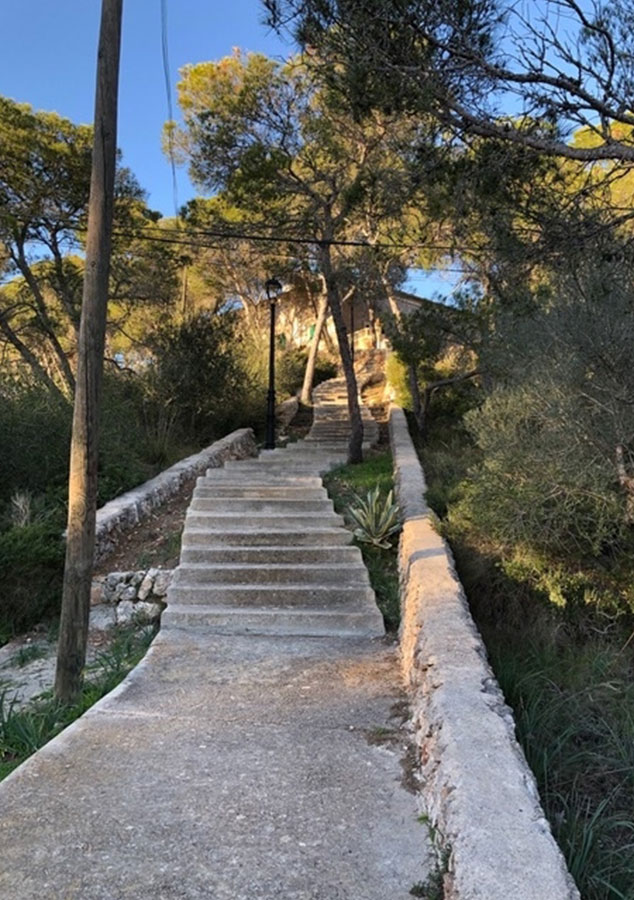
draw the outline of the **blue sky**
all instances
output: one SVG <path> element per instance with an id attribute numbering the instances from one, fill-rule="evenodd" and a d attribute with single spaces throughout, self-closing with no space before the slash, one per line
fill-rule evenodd
<path id="1" fill-rule="evenodd" d="M 0 93 L 38 109 L 53 110 L 76 122 L 91 123 L 93 116 L 95 69 L 101 0 L 4 0 L 2 11 L 2 37 L 0 41 Z M 168 116 L 161 47 L 161 0 L 125 0 L 119 97 L 118 143 L 124 154 L 124 163 L 130 167 L 149 196 L 149 205 L 168 216 L 174 213 L 171 169 L 161 150 L 161 130 Z M 282 57 L 292 51 L 292 46 L 262 25 L 262 8 L 258 0 L 167 0 L 171 93 L 176 113 L 175 87 L 180 66 L 225 56 L 235 47 Z M 408 288 L 415 293 L 448 292 L 446 279 L 421 279 L 419 272 Z M 184 169 L 178 169 L 178 200 L 181 204 L 194 194 Z"/>
<path id="2" fill-rule="evenodd" d="M 95 70 L 100 8 L 100 0 L 23 0 L 19 2 L 4 0 L 2 12 L 3 35 L 0 53 L 0 93 L 40 109 L 54 110 L 76 122 L 92 122 L 93 115 Z M 160 0 L 124 0 L 124 13 L 119 100 L 118 142 L 125 160 L 149 194 L 149 205 L 167 215 L 173 215 L 174 208 L 170 168 L 161 151 L 160 139 L 162 126 L 168 117 L 161 48 Z M 168 33 L 172 95 L 176 111 L 175 89 L 179 68 L 187 63 L 219 58 L 230 53 L 234 46 L 275 55 L 286 55 L 291 48 L 260 23 L 262 12 L 258 0 L 168 0 Z M 192 195 L 185 170 L 178 170 L 179 199 L 181 203 Z"/>

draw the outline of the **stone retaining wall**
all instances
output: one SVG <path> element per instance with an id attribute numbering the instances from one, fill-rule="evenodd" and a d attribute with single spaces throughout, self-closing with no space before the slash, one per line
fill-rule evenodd
<path id="1" fill-rule="evenodd" d="M 390 407 L 390 435 L 394 460 L 396 489 L 404 523 L 399 549 L 402 624 L 400 636 L 404 679 L 409 690 L 422 766 L 428 815 L 450 854 L 445 889 L 445 900 L 578 900 L 579 896 L 541 808 L 535 781 L 515 737 L 513 718 L 487 661 L 485 647 L 472 619 L 447 546 L 434 528 L 433 518 L 424 500 L 425 480 L 401 408 Z"/>
<path id="2" fill-rule="evenodd" d="M 184 487 L 194 483 L 197 476 L 204 474 L 207 469 L 221 467 L 226 459 L 238 459 L 258 455 L 252 429 L 246 428 L 235 431 L 201 451 L 180 461 L 150 480 L 107 503 L 97 511 L 96 530 L 95 562 L 99 562 L 112 551 L 123 534 L 148 516 L 150 512 L 158 507 Z"/>
<path id="3" fill-rule="evenodd" d="M 105 617 L 112 620 L 112 624 L 122 624 L 140 616 L 152 621 L 158 620 L 166 604 L 166 595 L 172 580 L 174 570 L 155 567 L 148 569 L 124 572 L 114 572 L 92 579 L 91 604 L 92 608 L 108 606 L 112 612 Z"/>

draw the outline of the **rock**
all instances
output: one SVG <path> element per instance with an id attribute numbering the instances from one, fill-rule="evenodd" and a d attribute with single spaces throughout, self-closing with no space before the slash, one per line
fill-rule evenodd
<path id="1" fill-rule="evenodd" d="M 105 582 L 106 586 L 114 591 L 120 583 L 125 581 L 127 573 L 114 571 L 110 573 L 106 576 Z"/>
<path id="2" fill-rule="evenodd" d="M 133 585 L 127 585 L 122 592 L 120 598 L 121 602 L 134 601 L 137 599 L 137 588 Z"/>
<path id="3" fill-rule="evenodd" d="M 157 621 L 161 616 L 163 605 L 159 603 L 147 602 L 140 601 L 134 604 L 134 609 L 133 616 L 134 620 L 138 620 L 152 622 Z"/>
<path id="4" fill-rule="evenodd" d="M 103 603 L 92 607 L 90 611 L 89 628 L 102 631 L 106 630 L 112 627 L 116 624 L 116 609 L 111 605 Z"/>
<path id="5" fill-rule="evenodd" d="M 139 586 L 137 593 L 137 597 L 139 601 L 145 601 L 151 592 L 153 585 L 153 578 L 151 574 L 153 570 L 149 570 L 145 575 Z"/>
<path id="6" fill-rule="evenodd" d="M 104 580 L 98 578 L 93 580 L 91 587 L 90 604 L 93 607 L 107 602 L 106 597 L 106 593 Z"/>
<path id="7" fill-rule="evenodd" d="M 299 406 L 299 399 L 295 396 L 284 401 L 277 406 L 275 412 L 276 419 L 284 429 L 290 423 L 297 413 Z"/>
<path id="8" fill-rule="evenodd" d="M 129 583 L 135 587 L 137 587 L 140 585 L 144 578 L 145 573 L 142 571 L 137 571 L 132 573 Z"/>
<path id="9" fill-rule="evenodd" d="M 116 606 L 116 623 L 119 625 L 131 622 L 134 616 L 136 604 L 128 600 L 123 600 Z"/>
<path id="10" fill-rule="evenodd" d="M 158 597 L 162 597 L 166 595 L 173 576 L 173 570 L 166 569 L 164 570 L 156 570 L 156 575 L 154 579 L 153 590 L 153 594 Z"/>

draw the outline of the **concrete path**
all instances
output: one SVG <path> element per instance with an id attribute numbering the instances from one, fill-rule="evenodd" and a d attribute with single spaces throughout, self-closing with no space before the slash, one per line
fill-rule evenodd
<path id="1" fill-rule="evenodd" d="M 0 899 L 120 900 L 131 898 L 242 900 L 407 900 L 411 887 L 425 879 L 429 857 L 428 840 L 412 789 L 394 647 L 384 641 L 366 575 L 344 529 L 314 479 L 342 456 L 341 433 L 346 424 L 336 384 L 324 389 L 310 441 L 228 469 L 217 481 L 200 483 L 186 525 L 181 571 L 170 595 L 165 624 L 146 658 L 120 687 L 0 784 Z M 318 504 L 290 513 L 287 505 L 300 502 Z M 329 441 L 318 440 L 323 427 Z"/>

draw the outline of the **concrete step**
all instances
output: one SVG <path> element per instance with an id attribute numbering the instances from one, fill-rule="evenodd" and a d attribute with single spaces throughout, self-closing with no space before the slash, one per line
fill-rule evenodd
<path id="1" fill-rule="evenodd" d="M 294 457 L 305 455 L 312 459 L 315 455 L 320 454 L 327 456 L 335 456 L 345 451 L 347 446 L 347 438 L 339 440 L 327 442 L 323 441 L 310 441 L 304 440 L 300 443 L 295 443 L 285 447 L 277 448 L 273 450 L 262 450 L 258 458 L 262 460 L 270 459 Z"/>
<path id="2" fill-rule="evenodd" d="M 346 457 L 347 445 L 335 451 L 324 451 L 319 444 L 315 444 L 299 451 L 290 452 L 284 449 L 269 451 L 269 455 L 260 459 L 261 466 L 287 472 L 294 472 L 299 468 L 318 474 L 323 468 L 339 464 Z"/>
<path id="3" fill-rule="evenodd" d="M 351 427 L 349 421 L 343 421 L 340 423 L 327 422 L 319 423 L 315 423 L 311 429 L 309 435 L 319 434 L 325 436 L 330 434 L 342 436 L 350 435 Z M 373 420 L 363 420 L 362 424 L 365 431 L 371 431 L 377 429 L 377 423 Z"/>
<path id="4" fill-rule="evenodd" d="M 263 531 L 250 527 L 231 528 L 219 527 L 197 528 L 189 525 L 182 534 L 182 547 L 194 546 L 199 547 L 203 545 L 221 547 L 256 547 L 278 546 L 282 543 L 288 547 L 320 546 L 333 547 L 347 545 L 352 542 L 352 533 L 344 528 L 321 527 L 303 528 L 280 527 Z"/>
<path id="5" fill-rule="evenodd" d="M 186 515 L 185 522 L 185 529 L 196 528 L 225 528 L 230 530 L 243 527 L 253 530 L 267 531 L 284 530 L 299 531 L 315 528 L 319 528 L 343 526 L 344 522 L 342 517 L 333 512 L 307 513 L 260 513 L 251 511 L 247 513 L 233 513 L 207 512 L 203 510 L 193 510 L 189 509 Z"/>
<path id="6" fill-rule="evenodd" d="M 337 465 L 341 464 L 342 456 L 335 459 L 298 460 L 294 462 L 286 459 L 267 462 L 260 462 L 253 464 L 246 464 L 243 470 L 231 468 L 231 474 L 235 476 L 236 472 L 240 472 L 240 480 L 244 483 L 251 483 L 254 479 L 259 482 L 278 483 L 284 482 L 292 484 L 296 478 L 322 476 Z"/>
<path id="7" fill-rule="evenodd" d="M 226 497 L 260 499 L 272 498 L 316 500 L 327 499 L 327 493 L 324 487 L 315 488 L 293 485 L 243 485 L 239 483 L 223 483 L 217 482 L 212 485 L 199 478 L 194 493 L 195 497 Z"/>
<path id="8" fill-rule="evenodd" d="M 358 547 L 352 545 L 330 546 L 296 546 L 274 545 L 262 547 L 247 546 L 241 547 L 208 547 L 191 544 L 183 547 L 181 553 L 181 563 L 222 564 L 248 564 L 252 565 L 291 564 L 299 567 L 316 564 L 328 565 L 337 570 L 350 565 L 356 565 L 362 561 L 361 553 Z"/>
<path id="9" fill-rule="evenodd" d="M 291 478 L 295 476 L 302 476 L 315 477 L 320 471 L 324 464 L 328 465 L 329 460 L 317 459 L 289 459 L 285 457 L 266 460 L 257 459 L 252 461 L 228 462 L 225 470 L 233 474 L 238 473 L 245 476 L 256 475 L 262 478 L 272 476 Z"/>
<path id="10" fill-rule="evenodd" d="M 309 434 L 306 438 L 307 450 L 311 451 L 314 447 L 316 452 L 321 447 L 326 439 L 318 435 L 314 436 Z M 344 439 L 338 442 L 339 450 L 332 449 L 329 451 L 331 456 L 336 453 L 340 455 L 346 454 L 350 438 L 350 433 L 348 432 Z M 376 436 L 365 432 L 363 438 L 363 446 L 370 447 L 376 440 Z M 333 443 L 333 438 L 328 436 L 327 440 Z"/>
<path id="11" fill-rule="evenodd" d="M 210 475 L 204 476 L 208 485 L 222 485 L 244 487 L 292 487 L 319 488 L 323 486 L 321 478 L 317 475 L 310 475 L 286 474 L 271 472 L 263 468 L 254 471 L 244 472 L 237 472 L 233 469 L 229 470 L 219 469 L 217 475 Z"/>
<path id="12" fill-rule="evenodd" d="M 300 582 L 305 586 L 314 585 L 321 587 L 336 585 L 366 587 L 370 586 L 368 571 L 360 559 L 355 562 L 348 562 L 344 569 L 327 564 L 287 563 L 210 563 L 182 561 L 176 570 L 172 584 L 230 584 L 259 586 L 290 585 Z"/>
<path id="13" fill-rule="evenodd" d="M 349 411 L 346 404 L 337 405 L 321 402 L 314 408 L 313 423 L 325 421 L 332 421 L 337 422 L 349 420 Z"/>
<path id="14" fill-rule="evenodd" d="M 243 635 L 252 634 L 257 635 L 333 637 L 381 637 L 384 633 L 382 618 L 378 610 L 324 612 L 319 610 L 263 610 L 256 607 L 237 610 L 220 607 L 211 608 L 184 605 L 168 607 L 162 614 L 161 629 L 180 628 L 194 628 L 199 633 L 210 633 Z"/>
<path id="15" fill-rule="evenodd" d="M 221 514 L 241 514 L 250 518 L 253 513 L 278 515 L 282 514 L 299 515 L 305 513 L 331 513 L 333 509 L 332 501 L 327 498 L 313 500 L 307 499 L 280 497 L 269 497 L 261 499 L 238 497 L 200 496 L 196 490 L 188 511 L 198 511 L 215 512 Z"/>
<path id="16" fill-rule="evenodd" d="M 350 585 L 321 585 L 297 583 L 278 585 L 268 585 L 208 583 L 204 584 L 193 582 L 173 581 L 168 591 L 167 598 L 168 606 L 173 604 L 200 605 L 222 605 L 230 607 L 257 606 L 261 607 L 322 609 L 326 610 L 332 607 L 349 607 L 350 612 L 362 605 L 375 603 L 374 593 L 370 587 Z"/>
<path id="17" fill-rule="evenodd" d="M 297 443 L 291 444 L 284 448 L 284 451 L 290 453 L 301 453 L 306 452 L 315 453 L 320 451 L 326 453 L 335 453 L 346 449 L 347 442 L 349 438 L 349 432 L 341 435 L 336 435 L 334 439 L 320 441 L 318 445 L 315 441 L 308 441 L 307 438 Z"/>

